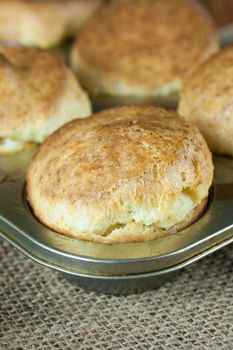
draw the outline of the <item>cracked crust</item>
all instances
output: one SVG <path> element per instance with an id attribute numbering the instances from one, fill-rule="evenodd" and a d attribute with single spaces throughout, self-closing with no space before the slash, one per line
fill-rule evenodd
<path id="1" fill-rule="evenodd" d="M 29 202 L 36 217 L 47 226 L 61 233 L 85 240 L 106 243 L 118 243 L 144 241 L 158 238 L 176 231 L 191 223 L 202 213 L 212 180 L 213 170 L 211 155 L 202 136 L 195 127 L 189 125 L 178 114 L 154 107 L 146 106 L 131 106 L 107 110 L 96 114 L 86 120 L 74 121 L 68 124 L 49 137 L 41 147 L 31 162 L 27 174 L 27 193 Z"/>

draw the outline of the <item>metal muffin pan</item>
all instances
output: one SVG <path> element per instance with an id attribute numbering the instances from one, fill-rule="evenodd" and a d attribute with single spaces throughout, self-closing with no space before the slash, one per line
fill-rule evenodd
<path id="1" fill-rule="evenodd" d="M 194 224 L 180 232 L 162 239 L 144 243 L 121 244 L 107 245 L 86 242 L 66 237 L 52 231 L 41 224 L 32 214 L 27 204 L 25 193 L 25 171 L 34 151 L 18 153 L 13 155 L 0 155 L 0 236 L 36 262 L 61 272 L 71 281 L 84 288 L 101 292 L 117 294 L 124 294 L 139 292 L 157 287 L 173 278 L 183 268 L 233 242 L 233 159 L 222 157 L 214 157 L 215 175 L 214 183 L 211 189 L 208 206 L 202 217 Z M 128 96 L 125 100 L 121 97 L 110 100 L 108 96 L 101 96 L 97 100 L 93 99 L 96 111 L 117 105 L 136 103 Z M 223 47 L 233 42 L 233 27 L 223 29 L 219 35 Z M 63 47 L 56 49 L 63 58 L 67 59 L 70 48 L 70 42 L 66 42 Z M 166 102 L 162 107 L 175 108 L 175 102 L 168 106 Z M 151 103 L 150 99 L 138 102 L 139 103 Z"/>
<path id="2" fill-rule="evenodd" d="M 221 157 L 215 157 L 215 176 L 214 183 L 211 189 L 208 206 L 204 214 L 198 221 L 182 231 L 159 240 L 141 243 L 107 245 L 87 242 L 67 237 L 52 231 L 41 224 L 32 214 L 27 204 L 25 193 L 25 172 L 34 150 L 11 155 L 0 156 L 0 236 L 12 244 L 28 256 L 41 264 L 62 272 L 70 279 L 82 287 L 108 293 L 129 293 L 141 291 L 150 288 L 156 287 L 165 281 L 171 279 L 174 274 L 184 267 L 219 249 L 224 246 L 233 242 L 233 159 Z"/>

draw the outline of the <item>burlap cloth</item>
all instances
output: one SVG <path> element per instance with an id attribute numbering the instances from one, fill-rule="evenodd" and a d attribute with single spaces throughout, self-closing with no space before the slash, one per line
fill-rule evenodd
<path id="1" fill-rule="evenodd" d="M 40 266 L 27 258 L 6 243 L 0 242 L 0 255 L 1 259 L 0 270 L 0 348 L 5 350 L 76 349 L 132 350 L 137 349 L 143 350 L 160 349 L 209 349 L 213 350 L 222 349 L 233 350 L 233 245 L 229 246 L 182 271 L 175 281 L 168 283 L 157 290 L 149 291 L 139 295 L 119 296 L 108 296 L 85 291 L 69 283 L 61 274 Z"/>

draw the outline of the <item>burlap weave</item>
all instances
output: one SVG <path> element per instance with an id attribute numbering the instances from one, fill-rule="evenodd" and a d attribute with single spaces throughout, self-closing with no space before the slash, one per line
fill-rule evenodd
<path id="1" fill-rule="evenodd" d="M 226 248 L 182 271 L 176 280 L 163 286 L 158 290 L 150 291 L 140 295 L 116 296 L 97 295 L 93 292 L 87 292 L 69 283 L 61 274 L 42 267 L 31 261 L 6 243 L 0 242 L 0 255 L 1 259 L 0 270 L 0 348 L 6 350 L 36 350 L 65 349 L 90 350 L 94 349 L 115 350 L 124 349 L 128 350 L 175 349 L 196 350 L 209 349 L 213 350 L 224 349 L 233 350 L 233 245 Z"/>

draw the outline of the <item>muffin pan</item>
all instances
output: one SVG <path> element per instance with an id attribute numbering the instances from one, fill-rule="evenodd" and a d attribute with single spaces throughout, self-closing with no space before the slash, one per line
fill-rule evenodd
<path id="1" fill-rule="evenodd" d="M 182 231 L 159 240 L 142 243 L 121 244 L 107 245 L 81 241 L 61 235 L 51 231 L 36 220 L 27 204 L 25 193 L 25 170 L 34 150 L 11 155 L 0 156 L 0 235 L 28 256 L 39 263 L 46 266 L 62 272 L 70 279 L 82 287 L 108 293 L 130 293 L 156 287 L 165 281 L 171 279 L 174 274 L 184 267 L 219 249 L 224 246 L 233 242 L 233 159 L 215 156 L 215 180 L 210 192 L 208 207 L 202 217 L 195 223 Z"/>

